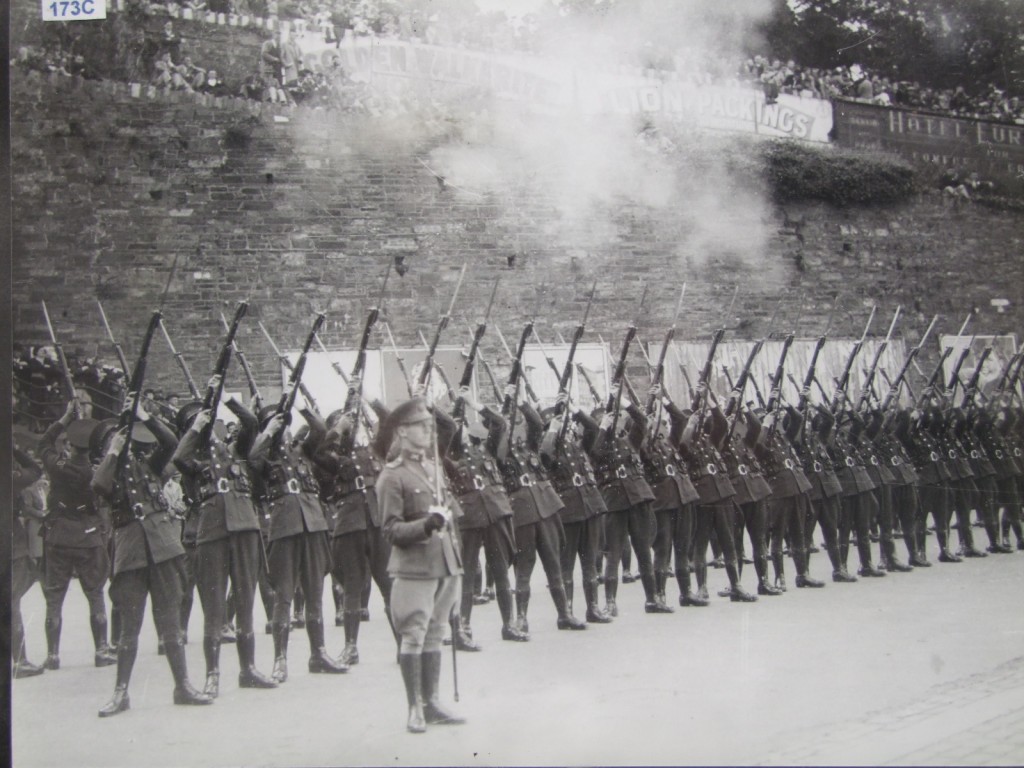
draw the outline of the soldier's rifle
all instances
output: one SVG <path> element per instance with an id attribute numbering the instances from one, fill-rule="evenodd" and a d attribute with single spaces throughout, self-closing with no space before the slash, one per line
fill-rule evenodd
<path id="1" fill-rule="evenodd" d="M 432 340 L 427 346 L 427 354 L 418 378 L 418 385 L 425 390 L 433 364 L 433 360 L 441 335 L 448 324 L 462 285 L 468 263 L 464 263 L 459 274 L 455 289 L 447 310 L 440 318 Z"/>
<path id="2" fill-rule="evenodd" d="M 935 315 L 917 345 L 909 351 L 899 371 L 894 379 L 889 382 L 889 390 L 880 407 L 883 412 L 887 411 L 898 395 L 901 384 L 906 383 L 909 389 L 909 381 L 906 381 L 906 375 L 910 366 L 921 351 L 926 341 L 934 327 L 938 319 L 938 315 Z"/>
<path id="3" fill-rule="evenodd" d="M 631 343 L 636 334 L 639 321 L 646 299 L 648 289 L 645 285 L 638 305 L 636 318 L 627 330 L 621 346 L 619 356 L 610 383 L 606 409 L 606 413 L 612 414 L 612 422 L 608 434 L 615 436 L 620 409 L 621 383 L 625 374 L 628 354 Z"/>
<path id="4" fill-rule="evenodd" d="M 960 380 L 960 372 L 970 352 L 974 342 L 975 336 L 972 336 L 966 345 L 961 349 L 951 372 L 946 389 L 946 397 L 949 405 L 952 406 Z"/>
<path id="5" fill-rule="evenodd" d="M 508 357 L 513 361 L 519 360 L 519 367 L 520 369 L 516 375 L 517 387 L 519 381 L 521 381 L 528 396 L 534 402 L 539 402 L 539 398 L 534 390 L 524 367 L 521 363 L 522 351 L 519 352 L 518 357 L 512 350 L 508 344 L 506 339 L 498 326 L 494 324 L 494 329 Z M 532 331 L 533 321 L 531 320 L 528 325 L 529 331 L 524 330 L 528 337 Z"/>
<path id="6" fill-rule="evenodd" d="M 350 378 L 344 371 L 339 362 L 330 358 L 330 352 L 326 347 L 318 334 L 316 337 L 316 342 L 320 350 L 330 361 L 331 368 L 340 378 L 347 388 L 350 386 Z M 372 423 L 371 415 L 361 395 L 361 385 L 360 392 L 357 399 L 359 407 L 357 412 L 366 420 L 365 423 L 368 431 L 370 430 Z M 348 397 L 342 411 L 349 412 L 349 398 Z M 359 423 L 357 414 L 356 424 L 353 429 L 353 433 L 358 430 Z"/>
<path id="7" fill-rule="evenodd" d="M 651 379 L 651 391 L 648 396 L 644 411 L 648 419 L 655 418 L 655 424 L 660 424 L 661 418 L 662 399 L 654 393 L 654 389 L 661 386 L 664 376 L 665 359 L 669 348 L 673 341 L 686 290 L 686 284 L 684 282 L 674 311 L 672 321 L 665 335 L 658 357 L 657 362 L 653 368 Z M 657 427 L 650 433 L 657 434 Z M 640 348 L 644 350 L 644 345 L 640 343 Z"/>
<path id="8" fill-rule="evenodd" d="M 129 367 L 122 347 L 114 336 L 101 302 L 97 301 L 97 304 L 102 321 L 107 334 L 111 342 L 119 361 L 122 370 L 127 378 L 129 375 Z"/>
<path id="9" fill-rule="evenodd" d="M 183 374 L 189 389 L 190 395 L 193 400 L 203 400 L 189 368 L 182 354 L 176 348 L 163 320 L 161 319 L 159 326 L 170 351 Z M 106 325 L 106 320 L 104 315 L 104 322 Z"/>
<path id="10" fill-rule="evenodd" d="M 288 384 L 283 393 L 276 409 L 275 415 L 283 415 L 286 427 L 290 422 L 291 414 L 297 394 L 301 388 L 311 407 L 315 408 L 315 402 L 310 400 L 301 381 L 310 350 L 318 333 L 324 322 L 326 317 L 324 313 L 318 313 L 304 343 L 296 363 L 292 366 Z"/>
<path id="11" fill-rule="evenodd" d="M 587 385 L 595 405 L 601 404 L 602 399 L 591 377 L 589 369 L 581 363 L 575 363 L 576 369 L 582 377 Z"/>
<path id="12" fill-rule="evenodd" d="M 873 305 L 863 332 L 859 340 L 855 342 L 848 356 L 842 373 L 836 381 L 836 386 L 830 407 L 833 414 L 837 412 L 846 396 L 846 392 L 854 362 L 864 343 L 878 307 Z"/>
<path id="13" fill-rule="evenodd" d="M 794 340 L 794 334 L 790 334 L 785 337 L 777 366 L 770 383 L 769 399 L 765 409 L 766 413 L 765 418 L 771 420 L 767 437 L 770 442 L 776 430 L 780 418 L 777 412 L 782 398 L 781 392 L 786 358 Z"/>
<path id="14" fill-rule="evenodd" d="M 64 381 L 68 389 L 70 401 L 76 403 L 74 410 L 76 418 L 81 418 L 81 408 L 76 399 L 77 395 L 72 375 L 66 359 L 62 344 L 58 341 L 53 328 L 45 301 L 41 301 L 42 308 L 52 345 L 54 346 L 58 359 Z"/>
<path id="15" fill-rule="evenodd" d="M 389 323 L 385 321 L 384 326 L 387 336 L 398 366 L 403 376 L 407 389 L 409 397 L 413 397 L 413 388 L 409 373 L 404 364 L 404 359 L 400 353 L 390 327 Z"/>
<path id="16" fill-rule="evenodd" d="M 212 386 L 208 385 L 202 403 L 202 410 L 210 410 L 210 418 L 200 435 L 199 446 L 206 446 L 210 440 L 220 401 L 223 393 L 226 373 L 230 363 L 234 339 L 238 331 L 240 324 L 248 309 L 247 301 L 241 301 L 236 308 L 235 314 L 226 334 L 211 378 L 218 377 L 216 383 Z"/>
<path id="17" fill-rule="evenodd" d="M 450 401 L 454 404 L 458 398 L 442 366 L 431 363 L 432 371 L 436 371 L 445 387 L 446 393 Z M 428 351 L 429 355 L 429 344 L 421 332 L 418 332 L 421 342 Z"/>
<path id="18" fill-rule="evenodd" d="M 372 331 L 379 317 L 391 271 L 392 261 L 389 260 L 386 269 L 380 292 L 374 305 L 372 305 L 368 313 L 350 378 L 345 382 L 349 385 L 352 379 L 358 380 L 356 386 L 349 386 L 348 393 L 344 407 L 345 412 L 352 413 L 355 422 L 353 432 L 358 432 L 360 417 L 362 413 L 362 397 L 363 375 L 366 364 L 366 352 Z M 317 338 L 322 350 L 324 344 Z M 340 365 L 335 369 L 340 373 Z"/>
<path id="19" fill-rule="evenodd" d="M 479 354 L 479 347 L 486 330 L 500 281 L 499 277 L 495 283 L 482 320 L 471 333 L 472 339 L 459 383 L 459 391 L 472 386 L 474 367 Z M 455 420 L 462 423 L 465 417 L 465 401 L 460 398 L 455 401 L 453 413 Z"/>
<path id="20" fill-rule="evenodd" d="M 967 409 L 973 406 L 976 397 L 979 392 L 979 383 L 983 367 L 987 359 L 993 350 L 992 345 L 987 345 L 980 354 L 974 370 L 970 378 L 964 385 L 964 394 L 961 407 Z"/>
<path id="21" fill-rule="evenodd" d="M 725 328 L 720 328 L 714 332 L 705 363 L 699 375 L 697 387 L 698 391 L 703 387 L 703 394 L 700 398 L 700 402 L 696 405 L 698 429 L 702 429 L 710 398 L 710 378 L 716 353 L 725 332 Z"/>
<path id="22" fill-rule="evenodd" d="M 887 333 L 883 341 L 879 343 L 871 363 L 865 375 L 865 379 L 861 394 L 858 400 L 855 410 L 859 412 L 863 410 L 868 406 L 870 397 L 872 393 L 873 382 L 878 365 L 882 355 L 887 347 L 892 335 L 901 312 L 901 305 L 898 305 L 895 312 Z"/>
<path id="23" fill-rule="evenodd" d="M 596 292 L 597 281 L 595 279 L 581 320 L 576 326 L 567 356 L 566 362 L 559 378 L 559 398 L 563 395 L 568 396 L 576 350 L 584 332 L 589 314 Z M 556 399 L 555 416 L 563 416 L 555 442 L 554 449 L 556 453 L 562 449 L 570 418 L 567 406 L 564 413 Z"/>
<path id="24" fill-rule="evenodd" d="M 750 379 L 751 366 L 764 345 L 764 339 L 756 341 L 746 360 L 738 378 L 734 384 L 731 383 L 731 395 L 725 411 L 727 417 L 731 417 L 726 443 L 727 445 L 731 438 L 740 414 L 747 381 Z M 727 379 L 729 373 L 726 371 Z"/>
<path id="25" fill-rule="evenodd" d="M 238 345 L 236 339 L 232 338 L 231 348 L 240 365 L 248 385 L 250 396 L 254 401 L 255 408 L 257 413 L 262 406 L 262 396 L 250 366 L 246 357 Z M 220 317 L 223 326 L 226 332 L 230 330 L 230 325 L 222 311 Z"/>
<path id="26" fill-rule="evenodd" d="M 118 430 L 124 432 L 125 440 L 117 459 L 117 476 L 120 480 L 127 468 L 130 452 L 131 435 L 137 416 L 137 411 L 142 395 L 142 386 L 144 382 L 148 354 L 152 339 L 161 318 L 161 314 L 159 309 L 152 314 L 141 344 L 138 358 L 129 378 L 127 392 L 132 399 L 130 407 L 122 411 L 119 419 Z"/>
<path id="27" fill-rule="evenodd" d="M 297 363 L 293 364 L 282 352 L 275 342 L 262 322 L 259 320 L 258 325 L 280 361 L 289 372 L 290 378 L 295 380 L 298 392 L 301 392 L 310 407 L 314 412 L 319 413 L 320 411 L 315 399 L 301 380 L 301 370 L 298 377 L 295 376 L 297 368 Z M 292 392 L 292 402 L 294 403 L 296 393 Z M 290 418 L 291 408 L 287 412 Z M 318 330 L 319 325 L 315 326 Z"/>
<path id="28" fill-rule="evenodd" d="M 508 449 L 511 450 L 513 443 L 514 429 L 520 378 L 524 379 L 522 367 L 522 357 L 528 339 L 533 329 L 533 322 L 531 319 L 524 327 L 515 353 L 511 355 L 511 350 L 508 350 L 512 358 L 512 365 L 506 389 L 501 408 L 501 413 L 508 421 L 509 426 L 508 435 Z M 505 344 L 504 337 L 498 332 L 503 344 Z"/>

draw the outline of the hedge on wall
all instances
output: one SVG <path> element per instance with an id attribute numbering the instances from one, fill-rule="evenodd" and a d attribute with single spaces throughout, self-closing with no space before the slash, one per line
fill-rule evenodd
<path id="1" fill-rule="evenodd" d="M 889 204 L 906 201 L 919 190 L 915 171 L 909 164 L 894 158 L 862 152 L 812 147 L 798 142 L 782 140 L 760 143 L 758 154 L 763 165 L 763 178 L 776 202 L 820 201 L 842 206 L 853 204 L 864 205 Z"/>

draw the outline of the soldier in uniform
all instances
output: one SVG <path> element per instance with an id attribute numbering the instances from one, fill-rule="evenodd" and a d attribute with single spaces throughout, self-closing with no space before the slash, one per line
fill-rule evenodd
<path id="1" fill-rule="evenodd" d="M 605 583 L 606 611 L 613 617 L 618 616 L 617 595 L 619 571 L 623 550 L 632 541 L 645 594 L 645 611 L 652 613 L 665 613 L 656 600 L 657 589 L 651 552 L 656 524 L 652 507 L 655 496 L 645 477 L 638 449 L 646 434 L 646 420 L 639 407 L 631 403 L 625 409 L 627 415 L 617 418 L 614 412 L 602 413 L 599 408 L 594 415 L 601 413 L 598 433 L 588 448 L 608 511 L 604 518 L 607 544 L 607 558 L 605 562 Z M 621 387 L 617 387 L 609 401 L 619 402 Z"/>
<path id="2" fill-rule="evenodd" d="M 359 406 L 359 381 L 354 377 L 349 383 L 349 396 L 344 409 L 329 416 L 322 428 L 325 432 L 313 456 L 325 511 L 331 530 L 330 538 L 333 556 L 333 576 L 342 586 L 343 620 L 345 643 L 339 662 L 350 666 L 359 663 L 358 641 L 365 586 L 372 577 L 382 596 L 389 622 L 391 581 L 386 569 L 390 551 L 381 531 L 381 519 L 375 485 L 383 465 L 368 445 L 357 441 L 357 410 Z M 379 417 L 386 414 L 382 405 L 375 404 Z"/>
<path id="3" fill-rule="evenodd" d="M 121 613 L 122 628 L 117 650 L 117 674 L 113 698 L 99 711 L 99 717 L 109 717 L 129 709 L 128 687 L 138 648 L 138 639 L 145 611 L 147 593 L 152 597 L 154 617 L 175 682 L 173 703 L 183 705 L 204 705 L 213 703 L 212 698 L 194 689 L 188 679 L 185 651 L 180 634 L 180 608 L 184 577 L 184 552 L 176 525 L 171 521 L 166 500 L 162 495 L 163 475 L 177 442 L 172 432 L 156 418 L 150 416 L 140 402 L 131 434 L 115 433 L 93 479 L 92 489 L 111 503 L 114 531 L 113 578 L 109 594 Z M 130 409 L 133 399 L 130 395 L 126 401 Z M 125 456 L 125 440 L 130 442 Z"/>
<path id="4" fill-rule="evenodd" d="M 598 599 L 598 583 L 597 562 L 600 534 L 600 522 L 607 511 L 607 507 L 597 485 L 596 477 L 585 447 L 596 439 L 599 425 L 578 408 L 570 408 L 567 395 L 560 395 L 556 408 L 561 405 L 561 414 L 551 419 L 541 446 L 541 458 L 550 475 L 552 484 L 564 504 L 560 515 L 566 542 L 561 551 L 562 578 L 570 611 L 572 606 L 574 589 L 573 577 L 577 556 L 580 563 L 586 607 L 586 622 L 591 623 L 609 623 L 613 620 L 600 606 Z M 570 425 L 565 427 L 562 437 L 564 419 L 570 419 Z"/>
<path id="5" fill-rule="evenodd" d="M 552 485 L 539 454 L 541 439 L 545 431 L 543 419 L 528 403 L 521 403 L 520 408 L 526 433 L 514 435 L 512 441 L 505 444 L 505 455 L 497 459 L 514 514 L 517 551 L 515 559 L 517 624 L 519 630 L 528 635 L 529 629 L 527 615 L 530 596 L 530 582 L 538 555 L 547 577 L 549 591 L 557 612 L 557 627 L 561 630 L 586 630 L 586 623 L 573 615 L 569 607 L 563 582 L 560 554 L 565 539 L 558 516 L 564 505 Z"/>
<path id="6" fill-rule="evenodd" d="M 481 548 L 485 550 L 487 562 L 494 575 L 497 601 L 501 618 L 503 640 L 521 642 L 530 638 L 513 623 L 513 597 L 508 572 L 517 550 L 513 524 L 514 514 L 496 458 L 506 448 L 507 422 L 498 413 L 473 401 L 468 388 L 460 389 L 455 419 L 436 409 L 438 439 L 450 485 L 463 514 L 458 520 L 459 535 L 463 545 L 462 560 L 464 565 L 459 626 L 454 639 L 460 651 L 478 651 L 482 648 L 474 641 L 470 623 Z M 459 412 L 467 406 L 480 414 L 482 426 L 478 428 L 467 425 Z"/>
<path id="7" fill-rule="evenodd" d="M 177 414 L 177 425 L 182 437 L 172 458 L 189 489 L 188 494 L 194 508 L 192 513 L 197 519 L 197 584 L 204 615 L 203 649 L 206 662 L 206 684 L 203 692 L 215 699 L 219 693 L 221 632 L 225 623 L 227 590 L 229 579 L 235 603 L 237 623 L 236 647 L 239 659 L 239 688 L 273 688 L 277 685 L 256 669 L 253 612 L 258 569 L 266 568 L 246 457 L 258 427 L 254 416 L 233 399 L 226 404 L 242 425 L 237 437 L 230 444 L 222 441 L 212 428 L 210 410 L 202 410 L 202 403 L 187 403 Z M 216 376 L 209 384 L 209 390 L 220 391 Z"/>
<path id="8" fill-rule="evenodd" d="M 347 673 L 348 665 L 332 659 L 325 649 L 322 603 L 323 583 L 331 568 L 331 555 L 327 536 L 328 526 L 320 500 L 320 490 L 314 474 L 311 459 L 316 447 L 314 438 L 294 445 L 286 428 L 287 414 L 277 413 L 276 406 L 266 406 L 261 414 L 262 431 L 254 442 L 248 457 L 252 472 L 260 477 L 265 495 L 265 512 L 270 515 L 270 548 L 268 554 L 271 581 L 275 596 L 273 627 L 275 658 L 272 678 L 279 683 L 287 681 L 287 657 L 291 604 L 297 585 L 301 583 L 306 599 L 306 627 L 310 648 L 308 668 L 311 673 Z"/>
<path id="9" fill-rule="evenodd" d="M 59 647 L 62 624 L 62 607 L 73 572 L 77 572 L 80 584 L 89 602 L 91 628 L 95 647 L 94 662 L 97 667 L 112 665 L 117 661 L 107 642 L 108 628 L 103 590 L 108 578 L 110 563 L 106 545 L 104 521 L 99 514 L 90 489 L 94 469 L 89 457 L 89 438 L 97 422 L 90 419 L 76 419 L 77 399 L 71 401 L 62 417 L 47 429 L 40 441 L 42 463 L 50 482 L 44 538 L 44 592 L 47 607 L 45 624 L 48 652 L 45 667 L 54 671 L 60 667 Z M 68 449 L 64 452 L 57 447 L 58 438 L 66 433 Z"/>
<path id="10" fill-rule="evenodd" d="M 13 677 L 17 679 L 43 674 L 44 668 L 29 662 L 26 657 L 23 621 L 19 602 L 39 577 L 36 563 L 30 556 L 28 534 L 22 518 L 22 493 L 42 477 L 42 467 L 24 451 L 15 445 L 13 449 L 13 469 L 12 486 L 14 503 L 13 512 L 11 587 L 11 646 L 13 661 Z"/>
<path id="11" fill-rule="evenodd" d="M 392 547 L 388 568 L 394 579 L 391 598 L 392 617 L 401 641 L 399 660 L 408 701 L 407 729 L 415 734 L 425 732 L 427 724 L 456 724 L 464 721 L 441 707 L 439 696 L 442 639 L 453 608 L 459 599 L 463 571 L 458 538 L 453 520 L 452 498 L 441 479 L 443 475 L 436 463 L 435 420 L 423 398 L 414 398 L 397 406 L 380 425 L 374 444 L 379 456 L 385 458 L 395 437 L 399 443 L 399 455 L 385 466 L 375 485 L 382 518 L 384 537 Z"/>
<path id="12" fill-rule="evenodd" d="M 872 518 L 879 504 L 873 493 L 875 485 L 866 469 L 867 461 L 861 451 L 856 447 L 863 424 L 857 415 L 851 411 L 842 412 L 838 420 L 847 419 L 843 430 L 837 429 L 832 447 L 833 462 L 841 468 L 837 473 L 843 490 L 839 531 L 840 535 L 840 555 L 843 568 L 847 563 L 851 530 L 856 530 L 858 553 L 861 565 L 858 574 L 864 577 L 884 577 L 886 572 L 875 567 L 872 561 L 870 526 Z"/>
<path id="13" fill-rule="evenodd" d="M 686 514 L 692 519 L 692 504 L 700 498 L 688 475 L 686 463 L 675 445 L 685 425 L 681 420 L 674 421 L 666 409 L 660 419 L 651 419 L 651 426 L 639 449 L 646 479 L 655 497 L 652 507 L 656 523 L 656 531 L 654 540 L 655 608 L 647 612 L 670 613 L 672 609 L 667 603 L 665 592 L 672 573 L 673 542 L 680 517 Z M 656 385 L 648 393 L 656 399 L 662 397 L 660 385 Z M 666 408 L 671 401 L 665 397 L 661 407 Z"/>
<path id="14" fill-rule="evenodd" d="M 700 409 L 689 416 L 679 444 L 688 460 L 700 469 L 695 487 L 700 496 L 697 506 L 694 539 L 694 562 L 699 591 L 698 600 L 682 595 L 680 605 L 706 606 L 708 602 L 707 579 L 707 551 L 712 528 L 717 531 L 718 539 L 723 551 L 724 563 L 730 583 L 729 596 L 732 602 L 754 602 L 757 597 L 746 592 L 740 584 L 732 526 L 732 499 L 737 493 L 728 478 L 726 468 L 718 448 L 723 445 L 728 432 L 728 423 L 722 410 L 716 406 L 711 408 L 702 424 Z M 695 403 L 708 396 L 707 384 L 697 383 Z"/>
<path id="15" fill-rule="evenodd" d="M 879 513 L 878 517 L 881 565 L 889 572 L 910 572 L 913 568 L 899 560 L 896 555 L 894 532 L 897 513 L 903 534 L 913 536 L 913 496 L 908 496 L 900 491 L 916 479 L 916 473 L 908 474 L 901 466 L 885 424 L 885 415 L 877 408 L 865 414 L 864 444 L 868 452 L 869 472 L 878 487 Z M 897 498 L 903 503 L 897 507 Z"/>

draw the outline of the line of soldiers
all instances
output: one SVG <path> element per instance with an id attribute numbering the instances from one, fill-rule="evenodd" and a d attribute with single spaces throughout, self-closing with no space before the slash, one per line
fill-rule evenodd
<path id="1" fill-rule="evenodd" d="M 240 425 L 230 434 L 214 422 L 230 354 L 223 353 L 203 399 L 184 405 L 172 426 L 146 410 L 135 375 L 120 419 L 99 422 L 78 418 L 76 400 L 40 440 L 40 463 L 16 451 L 16 489 L 49 475 L 43 582 L 47 605 L 47 669 L 59 669 L 61 605 L 73 572 L 89 599 L 96 665 L 117 664 L 115 691 L 100 717 L 124 712 L 147 595 L 174 679 L 175 704 L 210 704 L 219 695 L 221 634 L 229 583 L 236 603 L 239 688 L 269 689 L 286 682 L 292 599 L 299 588 L 305 596 L 310 673 L 343 673 L 357 663 L 363 588 L 370 577 L 381 592 L 397 645 L 410 704 L 409 731 L 422 732 L 424 722 L 460 722 L 435 701 L 440 662 L 406 659 L 436 652 L 440 637 L 434 625 L 416 622 L 408 588 L 399 607 L 393 602 L 394 577 L 409 578 L 406 548 L 445 534 L 457 549 L 445 574 L 462 577 L 452 641 L 460 651 L 480 651 L 470 624 L 481 548 L 494 578 L 503 641 L 528 642 L 532 574 L 539 555 L 560 630 L 582 630 L 618 617 L 619 566 L 627 546 L 635 551 L 647 614 L 671 614 L 666 585 L 675 576 L 681 606 L 708 606 L 707 549 L 714 541 L 721 552 L 730 586 L 720 594 L 737 603 L 758 599 L 742 587 L 744 530 L 750 538 L 759 596 L 777 596 L 786 590 L 784 546 L 794 560 L 796 588 L 824 587 L 809 571 L 815 528 L 820 525 L 835 582 L 857 582 L 846 566 L 854 534 L 862 578 L 930 566 L 926 553 L 927 515 L 932 515 L 942 563 L 986 555 L 973 541 L 970 512 L 975 509 L 989 537 L 988 552 L 1007 554 L 1010 529 L 1022 550 L 1021 500 L 1024 495 L 1024 412 L 1012 404 L 1020 361 L 983 405 L 975 376 L 959 405 L 934 377 L 912 408 L 837 395 L 832 405 L 811 403 L 809 375 L 797 404 L 782 399 L 782 360 L 760 408 L 743 401 L 747 370 L 721 401 L 708 386 L 714 345 L 687 408 L 679 407 L 660 386 L 664 356 L 655 368 L 643 403 L 624 374 L 625 343 L 605 406 L 587 410 L 572 402 L 561 370 L 562 387 L 553 407 L 528 402 L 530 388 L 520 364 L 526 330 L 503 391 L 492 378 L 495 408 L 476 402 L 469 386 L 476 343 L 457 391 L 448 386 L 450 411 L 431 401 L 397 407 L 398 423 L 382 403 L 363 401 L 360 368 L 351 373 L 345 407 L 323 418 L 307 396 L 303 427 L 293 433 L 288 425 L 315 326 L 278 405 L 226 403 Z M 427 405 L 434 425 L 444 504 L 411 504 L 416 539 L 382 510 L 380 477 L 396 454 L 395 430 L 420 422 Z M 201 692 L 190 685 L 183 651 L 182 608 L 190 580 L 197 586 L 204 615 L 205 684 Z M 326 652 L 322 610 L 323 583 L 329 572 L 343 588 L 345 646 L 337 660 Z M 272 604 L 273 668 L 269 677 L 256 669 L 253 606 L 260 581 Z M 176 469 L 189 505 L 183 526 L 171 513 L 162 483 Z M 16 528 L 14 607 L 33 580 Z M 14 610 L 15 677 L 42 672 L 26 660 L 19 612 Z M 108 643 L 103 588 L 109 579 L 116 620 L 115 647 Z M 427 392 L 436 337 L 417 383 L 407 382 L 417 399 Z M 584 620 L 574 615 L 574 574 L 578 560 L 586 609 Z M 950 542 L 954 514 L 961 544 L 958 555 Z M 881 554 L 873 562 L 872 527 L 877 526 Z M 897 536 L 905 541 L 907 564 L 896 557 Z"/>

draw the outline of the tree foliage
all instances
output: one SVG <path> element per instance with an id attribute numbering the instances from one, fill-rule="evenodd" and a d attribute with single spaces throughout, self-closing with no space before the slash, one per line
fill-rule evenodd
<path id="1" fill-rule="evenodd" d="M 803 65 L 823 68 L 859 64 L 881 75 L 920 82 L 926 86 L 948 88 L 962 85 L 969 91 L 980 91 L 992 83 L 1008 93 L 1024 93 L 1024 8 L 1022 0 L 796 0 L 791 7 L 781 0 L 762 29 L 772 56 L 795 59 Z"/>

